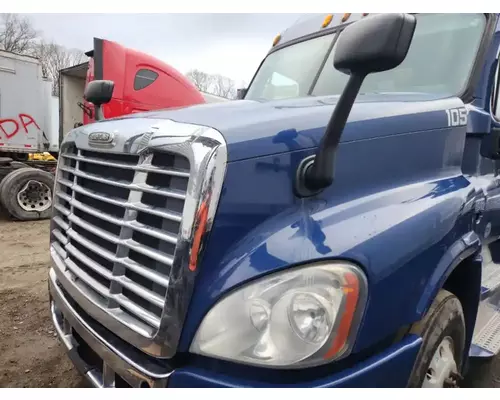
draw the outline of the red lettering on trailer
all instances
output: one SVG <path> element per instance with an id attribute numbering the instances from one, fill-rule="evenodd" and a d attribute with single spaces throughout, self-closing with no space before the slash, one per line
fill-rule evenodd
<path id="1" fill-rule="evenodd" d="M 0 132 L 4 132 L 3 133 L 7 139 L 9 139 L 16 135 L 19 131 L 20 125 L 18 121 L 11 118 L 6 119 L 0 119 Z M 41 129 L 33 117 L 27 114 L 21 113 L 17 115 L 25 132 L 28 133 L 28 126 L 33 125 L 39 130 Z"/>
<path id="2" fill-rule="evenodd" d="M 19 118 L 21 122 L 26 133 L 28 133 L 27 127 L 32 124 L 33 124 L 38 128 L 36 129 L 40 130 L 40 128 L 34 119 L 30 115 L 21 113 L 20 115 L 19 113 Z M 28 122 L 26 123 L 24 119 L 22 118 L 25 118 Z"/>
<path id="3" fill-rule="evenodd" d="M 7 139 L 9 139 L 16 135 L 19 129 L 19 125 L 17 121 L 13 119 L 0 119 L 0 128 L 2 132 L 3 132 Z M 14 124 L 14 128 L 13 130 L 11 125 L 10 130 L 6 130 L 6 127 L 3 125 L 5 124 Z"/>

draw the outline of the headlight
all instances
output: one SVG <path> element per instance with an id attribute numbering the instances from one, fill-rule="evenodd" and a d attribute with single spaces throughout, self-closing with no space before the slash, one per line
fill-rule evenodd
<path id="1" fill-rule="evenodd" d="M 238 289 L 224 298 L 213 307 L 205 317 L 196 334 L 190 349 L 194 353 L 256 365 L 290 367 L 318 365 L 346 355 L 352 350 L 353 341 L 365 303 L 367 287 L 365 275 L 355 266 L 346 262 L 321 262 L 267 276 Z"/>

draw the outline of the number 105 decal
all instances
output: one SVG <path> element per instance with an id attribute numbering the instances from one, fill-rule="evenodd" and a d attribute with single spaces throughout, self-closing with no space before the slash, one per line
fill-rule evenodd
<path id="1" fill-rule="evenodd" d="M 467 125 L 467 112 L 466 108 L 457 108 L 453 109 L 449 109 L 445 110 L 447 115 L 448 125 L 449 126 L 463 126 Z"/>

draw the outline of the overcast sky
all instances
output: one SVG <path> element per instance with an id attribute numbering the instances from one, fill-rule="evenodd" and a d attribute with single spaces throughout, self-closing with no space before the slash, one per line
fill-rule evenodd
<path id="1" fill-rule="evenodd" d="M 45 38 L 70 48 L 78 48 L 84 51 L 92 49 L 94 36 L 116 41 L 128 47 L 148 53 L 165 61 L 183 73 L 192 68 L 196 68 L 211 73 L 219 73 L 235 80 L 238 86 L 243 81 L 249 82 L 258 66 L 270 48 L 275 35 L 296 21 L 302 14 L 29 14 L 36 29 L 40 30 Z"/>

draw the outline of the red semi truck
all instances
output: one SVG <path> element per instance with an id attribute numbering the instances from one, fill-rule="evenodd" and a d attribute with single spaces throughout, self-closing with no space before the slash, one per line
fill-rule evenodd
<path id="1" fill-rule="evenodd" d="M 65 69 L 60 71 L 60 117 L 59 132 L 61 139 L 64 132 L 68 132 L 77 124 L 94 122 L 95 118 L 92 105 L 83 99 L 84 87 L 92 80 L 110 80 L 114 82 L 113 98 L 109 103 L 103 106 L 103 112 L 106 118 L 111 118 L 127 114 L 163 108 L 170 108 L 205 103 L 205 99 L 202 93 L 184 76 L 171 66 L 152 56 L 123 46 L 118 43 L 94 37 L 94 49 L 85 53 L 89 58 L 88 62 Z"/>
<path id="2" fill-rule="evenodd" d="M 85 88 L 92 80 L 109 80 L 114 82 L 112 100 L 103 106 L 103 114 L 107 119 L 137 112 L 177 107 L 224 100 L 201 92 L 182 74 L 166 63 L 149 55 L 123 46 L 115 42 L 95 37 L 93 49 L 87 52 L 88 62 L 61 70 L 59 77 L 59 98 L 58 129 L 51 128 L 50 107 L 42 107 L 51 102 L 50 93 L 46 90 L 47 83 L 38 60 L 19 57 L 0 56 L 0 61 L 8 59 L 9 68 L 0 68 L 0 101 L 9 98 L 8 115 L 3 115 L 5 107 L 0 107 L 0 136 L 2 147 L 0 151 L 0 205 L 13 218 L 21 220 L 47 219 L 51 213 L 54 162 L 27 162 L 28 153 L 49 151 L 56 159 L 64 135 L 75 127 L 95 121 L 95 107 L 84 99 Z M 40 115 L 27 134 L 12 135 L 9 129 L 15 128 L 16 116 L 20 115 Z M 27 92 L 20 91 L 17 83 L 31 81 Z"/>

